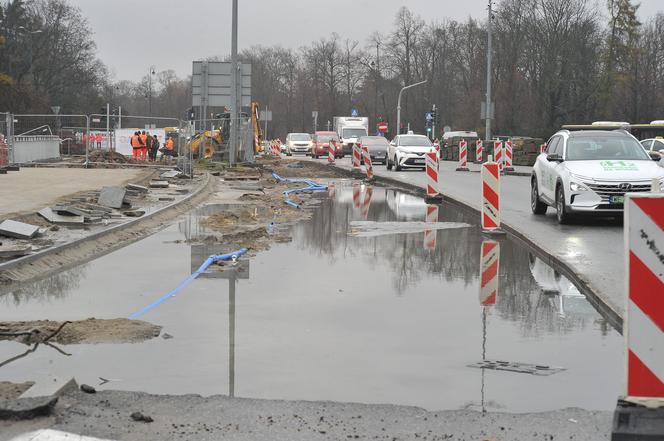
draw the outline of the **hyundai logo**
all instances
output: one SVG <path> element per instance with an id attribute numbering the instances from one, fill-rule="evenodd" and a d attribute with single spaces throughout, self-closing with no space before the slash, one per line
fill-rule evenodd
<path id="1" fill-rule="evenodd" d="M 622 183 L 620 184 L 619 185 L 619 189 L 626 192 L 632 189 L 632 184 L 628 183 Z"/>

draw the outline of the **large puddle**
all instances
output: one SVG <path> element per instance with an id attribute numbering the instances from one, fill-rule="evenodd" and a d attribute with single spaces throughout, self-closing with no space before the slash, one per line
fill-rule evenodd
<path id="1" fill-rule="evenodd" d="M 573 285 L 512 240 L 502 238 L 495 249 L 499 258 L 497 297 L 480 295 L 481 236 L 474 218 L 445 204 L 428 209 L 422 200 L 390 189 L 352 186 L 350 182 L 338 182 L 331 200 L 324 200 L 311 220 L 294 226 L 292 243 L 276 244 L 233 271 L 208 273 L 141 318 L 162 326 L 172 339 L 157 338 L 141 344 L 65 346 L 66 356 L 47 345 L 0 368 L 0 380 L 25 381 L 61 376 L 98 386 L 103 378 L 111 381 L 97 388 L 137 390 L 161 394 L 224 394 L 252 398 L 324 400 L 414 405 L 433 410 L 465 408 L 525 412 L 574 407 L 601 410 L 612 410 L 623 383 L 622 339 L 579 293 Z M 72 319 L 126 317 L 174 288 L 210 254 L 227 250 L 193 243 L 209 234 L 197 221 L 219 207 L 190 213 L 170 228 L 87 264 L 0 296 L 0 320 Z M 548 376 L 468 367 L 484 359 L 564 368 Z M 399 233 L 399 224 L 379 234 L 357 234 L 366 221 L 387 222 L 406 221 L 437 221 L 442 229 Z M 19 343 L 0 342 L 0 363 L 27 350 Z"/>

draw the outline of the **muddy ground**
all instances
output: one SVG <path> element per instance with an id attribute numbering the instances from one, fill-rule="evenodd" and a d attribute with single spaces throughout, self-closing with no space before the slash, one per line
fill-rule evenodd
<path id="1" fill-rule="evenodd" d="M 8 382 L 4 381 L 0 381 L 0 400 L 12 400 L 17 398 L 24 392 L 30 388 L 34 384 L 33 382 L 15 383 Z"/>

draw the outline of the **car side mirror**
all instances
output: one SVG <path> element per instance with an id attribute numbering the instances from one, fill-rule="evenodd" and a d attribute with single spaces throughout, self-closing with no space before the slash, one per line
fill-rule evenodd
<path id="1" fill-rule="evenodd" d="M 556 154 L 552 154 L 547 156 L 547 160 L 550 162 L 563 162 L 563 159 L 561 155 Z"/>
<path id="2" fill-rule="evenodd" d="M 658 152 L 654 151 L 649 151 L 650 158 L 654 161 L 660 161 L 661 157 L 662 159 L 662 154 Z"/>

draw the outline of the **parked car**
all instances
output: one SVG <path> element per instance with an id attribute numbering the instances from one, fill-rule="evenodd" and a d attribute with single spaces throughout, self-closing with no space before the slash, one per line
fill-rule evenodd
<path id="1" fill-rule="evenodd" d="M 295 153 L 302 153 L 306 155 L 311 153 L 313 143 L 311 135 L 307 133 L 289 133 L 286 138 L 286 155 L 291 156 Z"/>
<path id="2" fill-rule="evenodd" d="M 538 156 L 531 176 L 531 206 L 533 213 L 540 215 L 546 213 L 548 205 L 555 207 L 559 223 L 568 223 L 574 214 L 620 215 L 623 210 L 625 193 L 642 192 L 650 192 L 652 180 L 656 178 L 664 187 L 664 170 L 653 161 L 638 140 L 626 131 L 620 130 L 610 131 L 592 130 L 571 132 L 567 130 L 560 130 L 548 141 L 546 151 Z"/>
<path id="3" fill-rule="evenodd" d="M 320 156 L 328 156 L 330 147 L 334 149 L 334 154 L 335 158 L 343 158 L 343 149 L 337 133 L 332 131 L 319 131 L 314 133 L 313 142 L 313 146 L 311 154 L 313 158 L 317 158 Z"/>
<path id="4" fill-rule="evenodd" d="M 425 168 L 425 153 L 434 151 L 434 147 L 428 137 L 424 135 L 417 135 L 410 132 L 408 134 L 398 135 L 391 141 L 389 145 L 386 165 L 388 170 L 392 170 L 399 171 L 405 168 Z"/>
<path id="5" fill-rule="evenodd" d="M 367 145 L 372 163 L 378 163 L 387 164 L 387 152 L 389 147 L 389 143 L 385 137 L 379 136 L 361 136 L 358 141 L 358 146 L 361 148 Z"/>

